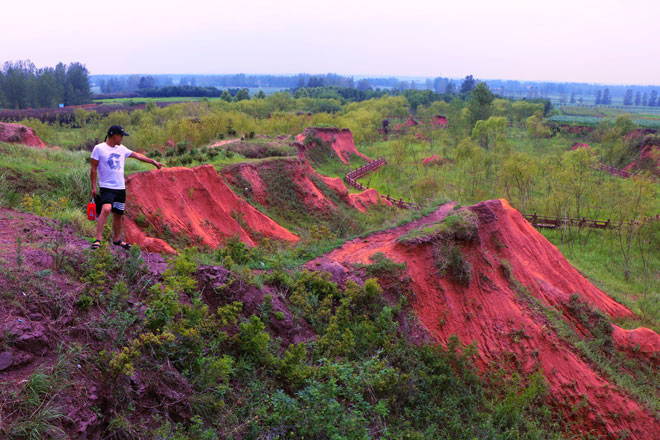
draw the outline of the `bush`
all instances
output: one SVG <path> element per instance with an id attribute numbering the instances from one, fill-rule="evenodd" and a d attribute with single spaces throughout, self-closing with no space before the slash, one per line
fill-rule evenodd
<path id="1" fill-rule="evenodd" d="M 456 212 L 448 216 L 440 222 L 420 228 L 414 229 L 397 239 L 398 243 L 406 245 L 417 245 L 441 241 L 458 241 L 467 242 L 478 241 L 478 220 L 476 215 L 471 211 L 464 209 Z"/>

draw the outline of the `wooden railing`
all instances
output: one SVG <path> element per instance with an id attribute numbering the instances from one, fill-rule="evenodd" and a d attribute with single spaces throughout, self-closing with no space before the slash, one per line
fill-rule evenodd
<path id="1" fill-rule="evenodd" d="M 614 175 L 622 178 L 626 178 L 630 177 L 630 175 L 627 171 L 609 166 L 603 163 L 597 163 L 595 167 L 599 170 L 604 171 L 612 175 Z"/>
<path id="2" fill-rule="evenodd" d="M 387 163 L 385 158 L 382 157 L 370 162 L 368 162 L 362 166 L 345 174 L 345 179 L 350 179 L 355 180 Z"/>
<path id="3" fill-rule="evenodd" d="M 542 216 L 535 213 L 533 214 L 523 214 L 523 217 L 529 221 L 534 226 L 540 228 L 548 228 L 553 229 L 565 226 L 576 226 L 580 228 L 585 227 L 599 229 L 618 228 L 625 225 L 626 226 L 637 224 L 645 223 L 649 221 L 660 221 L 660 214 L 653 217 L 647 218 L 641 221 L 629 222 L 613 222 L 609 219 L 605 220 L 607 221 L 586 219 L 585 217 L 579 218 L 557 217 Z"/>
<path id="4" fill-rule="evenodd" d="M 344 180 L 350 185 L 360 190 L 370 189 L 357 181 L 357 179 L 387 163 L 385 158 L 381 157 L 345 174 Z M 395 206 L 401 209 L 421 209 L 421 207 L 418 203 L 404 201 L 402 198 L 398 199 L 392 198 L 389 194 L 386 196 L 379 194 L 380 197 L 387 200 Z"/>

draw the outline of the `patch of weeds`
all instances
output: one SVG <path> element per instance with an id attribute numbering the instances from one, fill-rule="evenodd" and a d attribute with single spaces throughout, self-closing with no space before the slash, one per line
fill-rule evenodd
<path id="1" fill-rule="evenodd" d="M 398 243 L 406 245 L 417 245 L 442 241 L 473 242 L 478 240 L 478 221 L 477 217 L 472 211 L 466 210 L 462 210 L 448 216 L 438 223 L 411 230 L 404 235 L 397 238 Z"/>
<path id="2" fill-rule="evenodd" d="M 434 246 L 433 251 L 433 255 L 436 266 L 439 270 L 439 273 L 443 276 L 448 274 L 458 283 L 464 286 L 470 286 L 472 266 L 462 253 L 460 247 L 452 243 L 441 243 Z"/>

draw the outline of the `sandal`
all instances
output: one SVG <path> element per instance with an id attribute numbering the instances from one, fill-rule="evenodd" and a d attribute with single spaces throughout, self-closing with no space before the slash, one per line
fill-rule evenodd
<path id="1" fill-rule="evenodd" d="M 100 240 L 96 240 L 92 243 L 91 248 L 92 249 L 94 250 L 100 248 L 101 244 L 101 242 Z"/>
<path id="2" fill-rule="evenodd" d="M 119 240 L 117 241 L 113 241 L 113 244 L 117 246 L 121 247 L 126 250 L 130 250 L 131 246 L 129 243 Z"/>

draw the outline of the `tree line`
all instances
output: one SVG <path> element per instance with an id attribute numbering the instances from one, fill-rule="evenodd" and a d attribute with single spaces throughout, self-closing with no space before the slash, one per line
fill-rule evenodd
<path id="1" fill-rule="evenodd" d="M 83 64 L 76 62 L 70 63 L 68 66 L 60 62 L 54 67 L 37 68 L 29 59 L 12 62 L 5 62 L 0 73 L 0 108 L 18 109 L 47 107 L 46 108 L 56 107 L 60 104 L 69 105 L 85 104 L 91 102 L 91 95 L 89 81 L 89 72 Z"/>
<path id="2" fill-rule="evenodd" d="M 630 106 L 634 104 L 636 106 L 660 106 L 660 100 L 658 100 L 658 94 L 656 90 L 652 90 L 651 93 L 636 91 L 633 98 L 633 89 L 627 89 L 624 98 L 624 105 Z"/>

